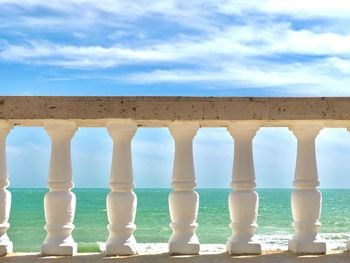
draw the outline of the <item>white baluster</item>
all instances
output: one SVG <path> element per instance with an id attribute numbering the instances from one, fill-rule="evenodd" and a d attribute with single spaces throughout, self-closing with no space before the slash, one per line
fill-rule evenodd
<path id="1" fill-rule="evenodd" d="M 257 226 L 256 222 L 257 218 L 259 198 L 257 193 L 254 190 L 256 185 L 253 159 L 252 142 L 258 128 L 257 126 L 249 124 L 233 124 L 227 127 L 234 140 L 234 163 L 231 187 L 235 190 L 229 194 L 229 205 L 231 222 L 230 226 L 232 230 L 232 235 L 227 244 L 227 251 L 232 254 L 261 254 L 261 245 L 253 240 L 253 239 Z"/>
<path id="2" fill-rule="evenodd" d="M 137 198 L 133 190 L 134 186 L 133 181 L 132 166 L 131 143 L 133 137 L 137 129 L 137 126 L 135 122 L 126 120 L 120 121 L 115 120 L 108 123 L 108 131 L 113 140 L 113 153 L 111 174 L 110 183 L 111 192 L 107 195 L 107 208 L 109 224 L 108 227 L 109 233 L 109 237 L 106 243 L 106 255 L 110 256 L 115 255 L 131 255 L 137 253 L 137 244 L 133 233 L 136 228 L 134 223 L 136 214 Z"/>
<path id="3" fill-rule="evenodd" d="M 169 129 L 175 141 L 175 154 L 172 183 L 173 190 L 169 196 L 169 206 L 171 219 L 172 223 L 170 225 L 173 231 L 173 233 L 169 241 L 169 252 L 172 254 L 198 254 L 200 247 L 198 238 L 195 231 L 198 226 L 196 222 L 197 218 L 199 198 L 197 193 L 193 190 L 196 186 L 195 179 L 195 175 L 193 159 L 193 154 L 192 141 L 199 127 L 197 124 L 182 122 L 175 122 L 169 125 Z"/>
<path id="4" fill-rule="evenodd" d="M 292 130 L 297 139 L 297 155 L 295 177 L 293 184 L 295 188 L 291 196 L 291 203 L 293 218 L 293 225 L 295 232 L 293 238 L 289 241 L 288 248 L 290 251 L 301 254 L 321 254 L 326 252 L 326 243 L 320 239 L 318 234 L 321 223 L 319 221 L 321 209 L 322 199 L 321 193 L 316 188 L 319 184 L 317 170 L 315 147 L 315 139 L 319 132 L 321 127 L 317 125 L 309 124 L 304 124 L 296 124 L 291 127 Z"/>
<path id="5" fill-rule="evenodd" d="M 48 120 L 43 124 L 51 140 L 51 157 L 48 184 L 49 192 L 45 194 L 44 202 L 46 223 L 45 228 L 47 232 L 47 236 L 41 248 L 42 255 L 73 255 L 77 250 L 77 244 L 75 243 L 71 234 L 74 228 L 73 222 L 75 213 L 76 201 L 75 194 L 70 191 L 73 187 L 72 176 L 71 153 L 71 147 L 70 142 L 77 129 L 76 125 L 73 121 L 65 120 Z"/>
<path id="6" fill-rule="evenodd" d="M 6 232 L 10 226 L 8 222 L 10 213 L 11 205 L 11 193 L 6 189 L 9 185 L 6 158 L 6 137 L 10 131 L 11 127 L 6 121 L 0 120 L 0 201 L 1 199 L 0 208 L 0 256 L 3 256 L 7 254 L 12 252 L 13 246 Z"/>

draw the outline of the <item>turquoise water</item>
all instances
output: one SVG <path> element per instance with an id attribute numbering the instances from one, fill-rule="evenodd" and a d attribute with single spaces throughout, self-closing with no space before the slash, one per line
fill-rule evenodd
<path id="1" fill-rule="evenodd" d="M 12 206 L 10 220 L 11 227 L 8 232 L 10 237 L 14 244 L 15 251 L 39 251 L 46 234 L 43 228 L 45 224 L 43 206 L 43 199 L 46 189 L 9 189 L 12 193 Z M 107 222 L 105 199 L 109 189 L 75 189 L 77 200 L 76 214 L 74 223 L 76 228 L 72 234 L 79 246 L 79 251 L 86 252 L 99 251 L 98 242 L 104 242 L 109 234 L 106 228 Z M 293 231 L 291 224 L 290 194 L 292 190 L 284 189 L 263 189 L 258 191 L 260 198 L 257 237 L 265 248 L 284 248 Z M 171 233 L 169 226 L 170 220 L 167 199 L 170 189 L 136 189 L 136 193 L 138 197 L 138 207 L 136 219 L 137 229 L 134 233 L 139 243 L 166 243 Z M 201 243 L 225 243 L 231 232 L 228 226 L 230 222 L 227 200 L 229 189 L 197 189 L 200 196 L 200 204 L 198 220 L 199 227 L 197 232 Z M 321 230 L 322 236 L 332 242 L 334 248 L 343 247 L 346 240 L 350 240 L 350 190 L 333 190 L 321 190 L 323 197 L 323 204 L 321 220 L 322 224 Z"/>

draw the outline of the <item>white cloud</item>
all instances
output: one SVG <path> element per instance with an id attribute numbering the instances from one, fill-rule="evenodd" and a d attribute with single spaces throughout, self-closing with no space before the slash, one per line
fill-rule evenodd
<path id="1" fill-rule="evenodd" d="M 241 21 L 254 20 L 255 16 L 260 17 L 265 16 L 265 20 L 269 20 L 274 16 L 288 16 L 298 19 L 309 19 L 316 18 L 349 20 L 350 5 L 348 1 L 344 0 L 327 0 L 323 1 L 311 0 L 307 1 L 297 0 L 287 0 L 283 1 L 275 0 L 266 0 L 262 2 L 254 0 L 247 1 L 237 0 L 211 1 L 207 0 L 199 1 L 180 1 L 170 0 L 148 1 L 144 0 L 138 1 L 121 1 L 103 0 L 99 1 L 87 0 L 73 0 L 75 1 L 61 0 L 48 1 L 32 0 L 14 1 L 8 0 L 0 0 L 0 10 L 4 10 L 7 13 L 12 13 L 16 15 L 17 19 L 1 19 L 0 27 L 18 26 L 35 28 L 36 27 L 51 28 L 49 27 L 64 28 L 80 27 L 88 30 L 92 26 L 101 25 L 115 27 L 119 27 L 121 24 L 133 22 L 146 17 L 155 16 L 164 20 L 173 22 L 186 27 L 193 28 L 207 32 L 216 31 L 220 25 L 220 15 L 234 15 L 239 17 Z M 44 12 L 42 15 L 36 15 L 31 11 L 39 9 L 49 10 L 52 16 L 50 16 Z"/>
<path id="2" fill-rule="evenodd" d="M 133 152 L 134 154 L 146 157 L 154 158 L 156 156 L 158 160 L 161 159 L 166 159 L 171 158 L 174 152 L 174 145 L 173 145 L 171 140 L 167 141 L 158 141 L 152 140 L 154 141 L 148 140 L 149 141 L 143 140 L 138 140 L 134 142 L 133 143 Z"/>
<path id="3" fill-rule="evenodd" d="M 248 11 L 254 11 L 262 13 L 273 14 L 288 15 L 301 18 L 312 17 L 349 18 L 350 6 L 349 2 L 346 0 L 327 0 L 323 1 L 313 0 L 306 1 L 300 0 L 286 0 L 282 1 L 278 0 L 266 0 L 262 2 L 255 0 L 246 1 L 238 0 L 228 0 L 218 4 L 218 8 L 221 12 L 228 13 L 241 14 Z"/>
<path id="4" fill-rule="evenodd" d="M 317 34 L 306 30 L 292 30 L 286 25 L 276 25 L 272 26 L 232 26 L 219 33 L 204 37 L 200 36 L 183 38 L 169 42 L 159 39 L 158 43 L 144 44 L 136 47 L 118 44 L 107 47 L 98 45 L 78 45 L 53 43 L 48 41 L 31 41 L 26 44 L 17 45 L 5 44 L 0 54 L 0 58 L 4 60 L 62 66 L 83 68 L 88 67 L 94 68 L 115 66 L 125 64 L 136 63 L 171 62 L 194 63 L 193 59 L 199 59 L 198 63 L 205 61 L 215 62 L 226 61 L 222 58 L 240 58 L 278 55 L 288 53 L 294 54 L 334 56 L 339 55 L 349 57 L 350 35 L 343 35 L 332 33 Z"/>
<path id="5" fill-rule="evenodd" d="M 345 76 L 338 79 L 334 73 L 334 65 L 326 60 L 320 64 L 315 63 L 295 64 L 287 65 L 275 63 L 267 63 L 254 66 L 247 64 L 237 62 L 217 69 L 195 70 L 157 70 L 145 73 L 135 73 L 120 77 L 118 81 L 125 81 L 138 84 L 167 83 L 192 83 L 227 84 L 223 87 L 231 86 L 231 88 L 254 88 L 269 89 L 292 95 L 315 95 L 322 94 L 330 96 L 343 95 L 350 95 L 350 91 L 349 87 L 350 81 L 350 76 Z"/>
<path id="6" fill-rule="evenodd" d="M 232 138 L 227 129 L 223 127 L 224 128 L 201 128 L 198 130 L 196 135 L 194 139 L 194 143 L 199 144 L 207 145 L 210 144 L 218 145 L 219 144 L 227 144 L 232 147 Z"/>
<path id="7" fill-rule="evenodd" d="M 260 1 L 159 1 L 155 2 L 141 1 L 96 1 L 88 0 L 66 1 L 51 1 L 25 0 L 17 3 L 7 0 L 0 0 L 0 10 L 5 11 L 0 18 L 0 27 L 19 32 L 28 26 L 39 33 L 23 41 L 0 40 L 0 61 L 50 66 L 67 69 L 96 69 L 117 68 L 126 65 L 138 66 L 137 69 L 124 74 L 104 73 L 93 77 L 114 80 L 130 84 L 177 83 L 202 83 L 204 87 L 213 86 L 249 88 L 258 88 L 278 90 L 286 94 L 305 95 L 350 95 L 350 52 L 350 31 L 347 26 L 349 20 L 350 4 L 346 1 L 287 1 L 267 0 L 262 5 Z M 72 27 L 72 37 L 80 41 L 56 41 L 40 34 L 40 28 L 49 29 L 57 33 L 64 27 L 64 33 L 68 27 Z M 306 23 L 297 29 L 293 24 L 293 18 L 304 20 L 320 18 L 328 21 L 329 26 L 315 30 L 315 23 Z M 141 20 L 146 18 L 157 21 L 160 28 L 165 25 L 174 30 L 174 34 L 166 34 Z M 77 76 L 55 76 L 54 81 L 87 78 L 80 71 Z M 98 39 L 101 34 L 88 33 L 95 32 L 106 31 L 106 44 L 103 39 L 91 43 L 90 39 Z M 34 12 L 38 8 L 50 10 L 41 14 Z M 118 41 L 123 37 L 127 38 L 131 36 L 138 40 Z M 330 28 L 336 24 L 342 28 L 341 32 Z M 147 35 L 147 30 L 160 35 Z M 186 28 L 198 30 L 187 32 Z M 145 68 L 152 64 L 152 70 Z M 13 19 L 8 18 L 12 13 Z"/>
<path id="8" fill-rule="evenodd" d="M 345 74 L 350 75 L 350 60 L 346 60 L 335 57 L 331 57 L 327 59 L 327 62 L 333 67 L 341 72 Z"/>
<path id="9" fill-rule="evenodd" d="M 47 1 L 31 0 L 27 0 L 16 2 L 8 0 L 0 0 L 0 10 L 10 11 L 15 13 L 18 19 L 9 20 L 0 18 L 0 27 L 20 26 L 26 28 L 33 28 L 37 27 L 44 28 L 68 29 L 73 27 L 88 30 L 93 26 L 107 26 L 115 28 L 146 17 L 155 16 L 182 25 L 207 31 L 216 28 L 211 25 L 216 23 L 205 18 L 208 15 L 209 16 L 215 6 L 209 1 L 203 1 L 199 2 L 193 1 L 170 1 L 166 0 L 154 1 L 138 0 L 140 1 L 122 1 L 104 0 L 100 1 L 88 0 L 77 0 L 73 1 L 63 0 Z M 48 10 L 55 15 L 49 16 L 46 14 L 33 16 L 32 11 L 38 9 Z"/>
<path id="10" fill-rule="evenodd" d="M 9 45 L 0 52 L 0 59 L 8 61 L 16 61 L 22 63 L 57 66 L 67 68 L 96 69 L 128 65 L 160 63 L 173 66 L 169 69 L 157 69 L 150 71 L 137 71 L 121 75 L 104 75 L 99 77 L 112 79 L 133 84 L 176 83 L 191 83 L 196 82 L 213 84 L 218 83 L 232 86 L 262 88 L 283 89 L 283 93 L 301 95 L 310 94 L 349 95 L 350 73 L 350 62 L 346 49 L 346 45 L 350 45 L 350 37 L 333 34 L 333 38 L 328 38 L 329 34 L 321 35 L 303 31 L 299 32 L 288 29 L 284 34 L 280 28 L 268 32 L 266 36 L 262 34 L 255 34 L 256 29 L 248 27 L 246 31 L 240 28 L 229 30 L 221 35 L 202 41 L 192 39 L 171 44 L 164 43 L 135 48 L 119 45 L 109 47 L 61 45 L 48 42 L 37 42 L 33 41 L 26 45 Z M 261 59 L 260 56 L 268 57 L 279 56 L 284 53 L 311 55 L 322 55 L 326 58 L 311 59 L 307 61 L 295 62 L 284 62 L 283 58 L 279 60 Z M 192 66 L 187 69 L 178 69 L 174 62 Z M 255 39 L 261 40 L 264 44 L 248 44 Z M 236 32 L 235 36 L 227 32 Z M 303 44 L 298 44 L 298 38 Z M 343 57 L 339 58 L 339 52 Z"/>
<path id="11" fill-rule="evenodd" d="M 68 13 L 72 12 L 81 14 L 81 15 L 101 12 L 118 15 L 130 18 L 136 18 L 152 14 L 160 14 L 165 16 L 198 17 L 215 13 L 238 14 L 242 14 L 254 11 L 259 13 L 289 15 L 296 17 L 320 17 L 349 18 L 350 6 L 349 2 L 345 0 L 327 0 L 323 1 L 311 0 L 307 1 L 299 0 L 287 0 L 283 1 L 275 0 L 266 0 L 263 2 L 255 0 L 245 1 L 240 0 L 210 1 L 172 1 L 162 0 L 154 2 L 146 1 L 122 1 L 104 0 L 100 1 L 88 0 L 76 0 L 72 1 L 64 0 L 45 1 L 35 0 L 24 0 L 17 2 L 9 0 L 1 0 L 0 4 L 3 8 L 7 7 L 27 9 L 44 8 L 60 12 Z"/>
<path id="12" fill-rule="evenodd" d="M 7 152 L 12 156 L 17 156 L 21 157 L 28 155 L 44 155 L 49 156 L 50 154 L 50 149 L 41 144 L 36 143 L 31 141 L 25 141 L 24 145 L 21 146 L 17 145 L 13 145 L 11 144 L 7 145 Z"/>

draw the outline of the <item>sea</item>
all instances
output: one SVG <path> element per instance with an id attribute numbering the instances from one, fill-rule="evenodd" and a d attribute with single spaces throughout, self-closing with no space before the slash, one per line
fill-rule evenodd
<path id="1" fill-rule="evenodd" d="M 12 188 L 12 205 L 10 217 L 10 228 L 8 232 L 10 238 L 13 242 L 15 252 L 35 252 L 40 251 L 40 247 L 46 235 L 44 228 L 45 222 L 43 204 L 43 198 L 48 189 L 26 189 Z M 263 250 L 282 250 L 287 249 L 287 244 L 293 233 L 290 201 L 291 189 L 258 189 L 259 201 L 258 225 L 256 239 L 261 242 Z M 107 223 L 107 214 L 105 201 L 108 189 L 78 189 L 74 189 L 77 199 L 73 236 L 78 245 L 78 252 L 98 252 L 101 245 L 108 238 Z M 168 196 L 171 189 L 135 189 L 138 199 L 136 222 L 137 228 L 134 234 L 139 243 L 167 243 L 172 232 L 169 226 L 170 221 L 168 205 Z M 197 233 L 201 244 L 225 244 L 231 233 L 229 226 L 230 220 L 227 200 L 230 189 L 197 189 L 199 196 L 199 203 L 198 225 Z M 327 241 L 329 250 L 343 250 L 346 246 L 346 241 L 350 240 L 350 190 L 344 189 L 321 189 L 323 197 L 320 236 Z"/>

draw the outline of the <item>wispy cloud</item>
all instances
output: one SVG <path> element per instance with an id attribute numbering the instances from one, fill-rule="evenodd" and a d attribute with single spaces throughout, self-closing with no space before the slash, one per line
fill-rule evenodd
<path id="1" fill-rule="evenodd" d="M 117 44 L 106 47 L 99 45 L 83 45 L 59 44 L 48 41 L 38 41 L 32 40 L 27 43 L 18 45 L 6 44 L 2 49 L 0 56 L 4 60 L 72 67 L 92 67 L 92 68 L 117 66 L 121 64 L 163 62 L 171 62 L 196 63 L 192 60 L 197 58 L 199 62 L 208 61 L 213 62 L 226 61 L 222 58 L 229 58 L 244 59 L 253 57 L 257 58 L 269 56 L 286 55 L 333 56 L 338 55 L 343 57 L 350 58 L 349 48 L 350 44 L 350 35 L 345 35 L 330 33 L 317 34 L 306 30 L 293 30 L 288 26 L 273 26 L 269 27 L 251 26 L 234 26 L 212 36 L 183 37 L 173 42 L 166 42 L 162 39 L 155 43 L 135 47 L 128 45 Z"/>
<path id="2" fill-rule="evenodd" d="M 290 64 L 272 63 L 267 62 L 263 64 L 258 60 L 254 66 L 244 63 L 234 63 L 216 68 L 212 68 L 201 70 L 157 70 L 145 73 L 135 73 L 120 77 L 118 81 L 125 81 L 136 84 L 173 83 L 177 83 L 181 84 L 188 83 L 207 83 L 214 84 L 220 83 L 224 88 L 230 85 L 231 87 L 268 89 L 291 95 L 312 95 L 316 96 L 322 94 L 330 96 L 335 95 L 350 95 L 350 91 L 349 87 L 350 81 L 350 76 L 343 72 L 349 69 L 347 67 L 348 62 L 338 59 L 327 59 L 319 63 L 312 62 L 303 64 L 299 63 Z M 207 85 L 210 88 L 214 85 Z"/>
<path id="3" fill-rule="evenodd" d="M 262 4 L 258 1 L 200 1 L 158 1 L 154 3 L 134 1 L 49 1 L 28 0 L 17 3 L 1 0 L 0 10 L 5 11 L 0 17 L 1 27 L 7 30 L 4 36 L 0 35 L 0 61 L 38 66 L 50 66 L 61 69 L 100 70 L 96 78 L 114 80 L 132 85 L 168 83 L 200 83 L 201 87 L 230 88 L 256 88 L 278 90 L 285 94 L 306 95 L 350 95 L 350 30 L 348 30 L 350 5 L 345 1 L 324 1 L 320 3 L 313 1 L 267 1 Z M 84 72 L 72 73 L 66 71 L 60 76 L 55 76 L 55 81 L 84 78 Z M 27 33 L 25 38 L 18 36 L 18 32 L 26 32 L 29 26 L 31 34 Z M 116 69 L 105 73 L 103 69 Z"/>
<path id="4" fill-rule="evenodd" d="M 316 0 L 305 1 L 299 0 L 287 0 L 283 1 L 275 0 L 267 0 L 263 2 L 255 0 L 249 1 L 229 0 L 218 4 L 217 5 L 220 11 L 224 13 L 232 13 L 236 14 L 243 13 L 249 11 L 256 11 L 261 13 L 274 14 L 280 14 L 289 15 L 295 17 L 303 18 L 308 17 L 320 17 L 343 18 L 348 18 L 348 14 L 350 10 L 349 4 L 346 0 L 324 1 L 321 2 Z"/>

